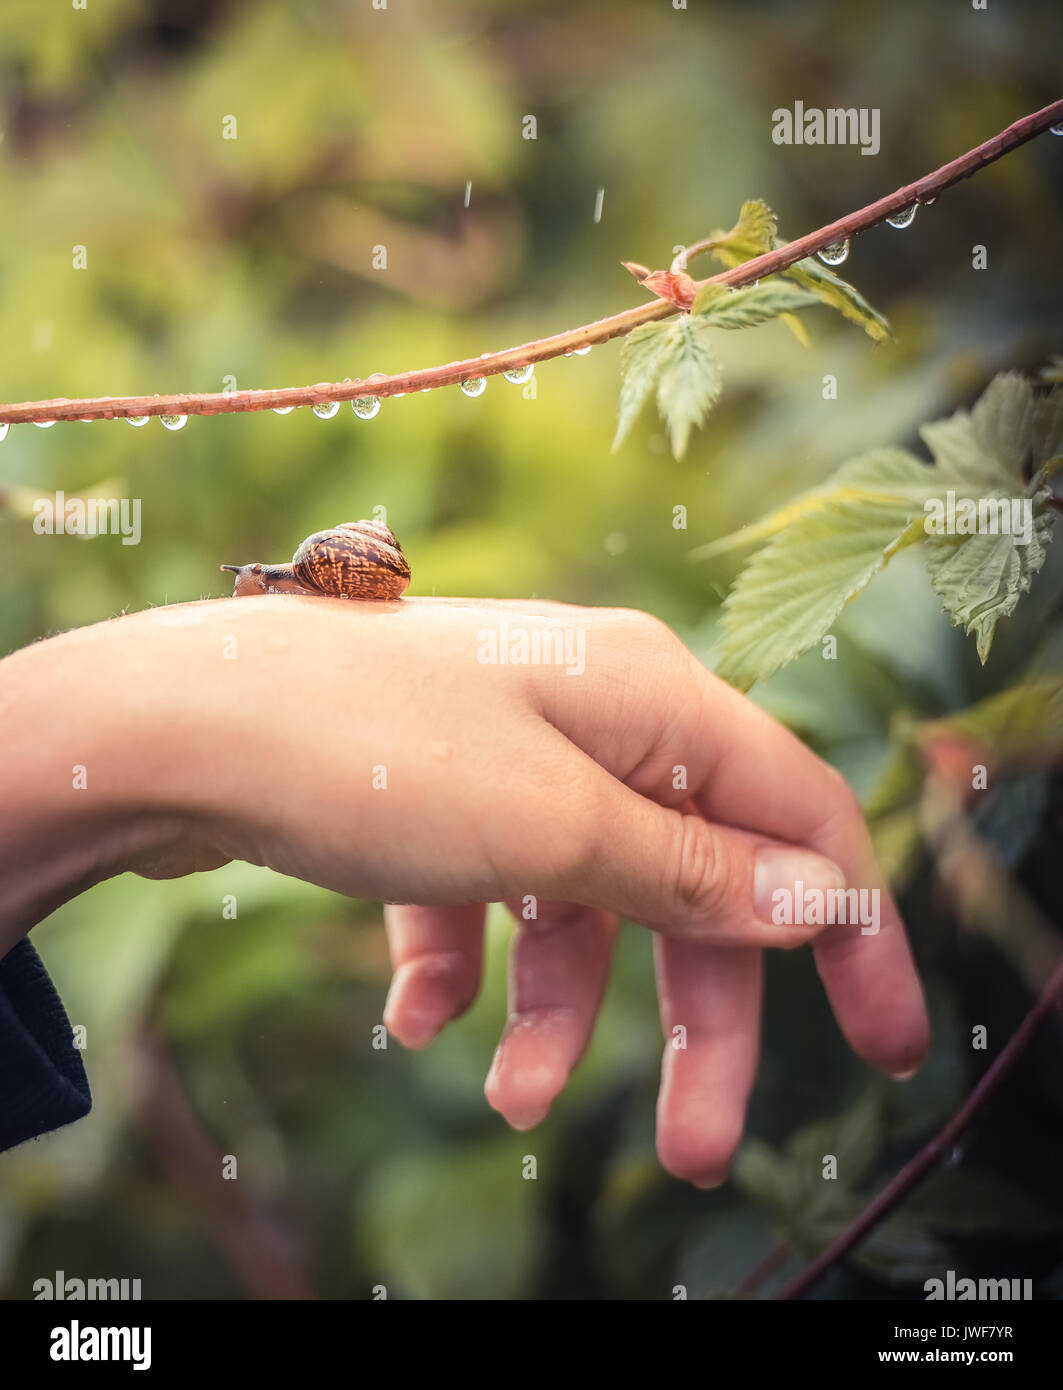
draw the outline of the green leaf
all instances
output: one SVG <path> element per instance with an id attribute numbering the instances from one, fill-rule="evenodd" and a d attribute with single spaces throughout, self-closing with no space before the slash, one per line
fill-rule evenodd
<path id="1" fill-rule="evenodd" d="M 817 303 L 817 296 L 783 279 L 770 278 L 760 284 L 730 291 L 725 286 L 712 284 L 704 286 L 694 301 L 694 313 L 717 328 L 736 329 L 755 326 L 779 316 Z"/>
<path id="2" fill-rule="evenodd" d="M 738 221 L 730 231 L 716 230 L 711 237 L 711 248 L 715 256 L 730 267 L 765 253 L 775 247 L 777 236 L 777 225 L 774 213 L 763 200 L 749 200 L 742 204 Z"/>
<path id="3" fill-rule="evenodd" d="M 1043 512 L 1035 519 L 1030 544 L 1018 547 L 1010 534 L 934 537 L 929 540 L 926 555 L 932 585 L 954 625 L 962 625 L 966 633 L 975 635 L 979 659 L 984 664 L 989 656 L 997 623 L 1015 610 L 1022 593 L 1029 591 L 1033 575 L 1043 564 L 1052 524 L 1051 513 Z"/>
<path id="4" fill-rule="evenodd" d="M 672 349 L 670 334 L 673 325 L 669 323 L 650 323 L 637 328 L 625 339 L 621 353 L 621 368 L 623 379 L 620 395 L 618 422 L 612 448 L 614 452 L 620 446 L 648 396 L 656 384 L 662 362 Z"/>
<path id="5" fill-rule="evenodd" d="M 809 291 L 818 299 L 839 311 L 844 317 L 858 324 L 876 341 L 884 341 L 890 336 L 888 323 L 853 286 L 837 275 L 814 256 L 797 262 L 782 273 Z M 714 232 L 710 242 L 713 254 L 729 268 L 787 244 L 777 233 L 775 216 L 763 201 L 755 200 L 743 204 L 738 222 L 729 232 Z"/>
<path id="6" fill-rule="evenodd" d="M 954 493 L 954 525 L 972 527 L 969 533 L 929 534 L 926 556 L 932 584 L 954 624 L 975 635 L 979 660 L 987 661 L 998 621 L 1011 614 L 1043 564 L 1053 528 L 1052 494 L 1046 480 L 1056 465 L 1063 426 L 1062 391 L 1038 402 L 1029 383 L 1016 373 L 1004 373 L 994 379 L 969 414 L 964 411 L 924 427 L 921 432 L 938 465 L 942 494 Z M 1029 486 L 1024 479 L 1033 469 L 1038 470 Z M 948 497 L 940 495 L 942 514 Z"/>
<path id="7" fill-rule="evenodd" d="M 846 318 L 859 325 L 876 341 L 887 341 L 890 335 L 888 322 L 864 297 L 856 288 L 838 276 L 814 256 L 796 262 L 783 273 L 811 292 L 820 300 L 838 311 Z M 777 241 L 776 245 L 781 248 L 786 242 Z"/>
<path id="8" fill-rule="evenodd" d="M 685 453 L 691 428 L 701 424 L 720 394 L 721 378 L 719 364 L 712 351 L 710 326 L 702 319 L 683 315 L 669 325 L 671 347 L 660 373 L 657 395 L 658 410 L 668 427 L 674 456 L 679 460 Z"/>
<path id="9" fill-rule="evenodd" d="M 827 632 L 845 603 L 859 592 L 898 549 L 923 538 L 923 501 L 934 490 L 933 471 L 902 450 L 875 450 L 841 467 L 828 487 L 804 499 L 802 508 L 747 565 L 724 603 L 717 673 L 743 689 L 770 675 L 813 645 Z M 782 510 L 794 515 L 794 506 Z"/>

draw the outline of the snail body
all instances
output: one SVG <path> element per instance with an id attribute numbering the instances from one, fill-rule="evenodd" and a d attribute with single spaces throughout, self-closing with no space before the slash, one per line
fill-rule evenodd
<path id="1" fill-rule="evenodd" d="M 272 593 L 364 600 L 386 600 L 399 598 L 410 583 L 410 567 L 393 532 L 380 521 L 361 520 L 342 524 L 313 534 L 300 544 L 290 564 L 270 565 L 255 563 L 240 566 L 223 565 L 219 568 L 236 574 L 234 596 L 250 596 Z"/>

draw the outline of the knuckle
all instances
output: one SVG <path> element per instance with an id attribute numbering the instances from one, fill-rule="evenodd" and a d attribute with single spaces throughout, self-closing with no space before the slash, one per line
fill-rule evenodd
<path id="1" fill-rule="evenodd" d="M 822 811 L 819 828 L 821 835 L 828 835 L 849 823 L 862 821 L 863 817 L 859 800 L 843 774 L 830 764 L 822 763 L 822 770 L 824 792 L 822 800 Z"/>
<path id="2" fill-rule="evenodd" d="M 716 914 L 727 900 L 729 886 L 726 859 L 715 831 L 697 815 L 681 815 L 676 862 L 673 871 L 673 898 L 683 918 L 697 920 Z"/>
<path id="3" fill-rule="evenodd" d="M 682 645 L 674 632 L 664 621 L 650 613 L 636 609 L 615 608 L 606 611 L 606 621 L 613 634 L 622 642 L 634 644 L 639 650 L 660 651 L 673 651 Z"/>

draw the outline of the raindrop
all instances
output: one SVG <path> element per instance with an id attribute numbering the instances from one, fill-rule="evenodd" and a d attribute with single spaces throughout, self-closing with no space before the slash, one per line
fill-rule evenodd
<path id="1" fill-rule="evenodd" d="M 483 394 L 486 388 L 486 378 L 482 377 L 478 377 L 468 379 L 460 383 L 460 388 L 463 393 L 470 397 L 478 397 Z"/>
<path id="2" fill-rule="evenodd" d="M 0 426 L 0 441 L 5 439 L 9 430 L 9 423 L 2 423 Z"/>
<path id="3" fill-rule="evenodd" d="M 126 417 L 126 420 L 129 425 L 139 428 L 147 424 L 150 417 L 146 416 L 139 417 Z"/>
<path id="4" fill-rule="evenodd" d="M 917 212 L 918 204 L 914 202 L 886 219 L 887 225 L 897 229 L 904 229 L 911 225 Z"/>
<path id="5" fill-rule="evenodd" d="M 50 428 L 57 423 L 55 420 L 50 420 L 46 421 L 34 421 L 33 423 L 38 427 L 44 429 Z"/>
<path id="6" fill-rule="evenodd" d="M 503 372 L 504 379 L 512 384 L 521 385 L 530 380 L 534 373 L 534 364 L 530 363 L 513 368 Z"/>
<path id="7" fill-rule="evenodd" d="M 591 345 L 585 345 L 585 346 L 574 350 L 574 355 L 581 356 L 587 356 L 591 351 Z"/>
<path id="8" fill-rule="evenodd" d="M 843 241 L 834 243 L 820 249 L 817 254 L 823 263 L 829 266 L 839 266 L 848 258 L 850 244 L 848 238 Z"/>
<path id="9" fill-rule="evenodd" d="M 352 410 L 358 418 L 365 420 L 371 420 L 379 413 L 381 406 L 380 398 L 373 396 L 365 396 L 352 399 L 351 404 Z"/>
<path id="10" fill-rule="evenodd" d="M 293 406 L 286 406 L 284 407 L 277 407 L 273 408 L 273 413 L 280 415 L 286 415 L 291 412 L 296 408 Z"/>
<path id="11" fill-rule="evenodd" d="M 1063 122 L 1059 122 L 1049 128 L 1052 135 L 1057 136 L 1063 136 Z"/>
<path id="12" fill-rule="evenodd" d="M 573 354 L 573 350 L 567 349 L 563 354 L 565 358 L 570 358 Z"/>
<path id="13" fill-rule="evenodd" d="M 313 405 L 313 413 L 319 418 L 326 420 L 333 419 L 340 409 L 340 401 L 324 401 Z"/>
<path id="14" fill-rule="evenodd" d="M 188 418 L 187 415 L 161 415 L 160 420 L 163 427 L 169 430 L 174 431 L 182 429 L 186 423 Z"/>

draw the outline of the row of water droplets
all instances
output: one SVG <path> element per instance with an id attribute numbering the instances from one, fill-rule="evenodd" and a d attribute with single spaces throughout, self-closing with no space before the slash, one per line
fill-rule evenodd
<path id="1" fill-rule="evenodd" d="M 184 427 L 188 419 L 188 415 L 163 415 L 159 417 L 162 426 L 171 431 L 177 431 Z M 124 417 L 129 425 L 138 428 L 148 424 L 150 416 L 130 416 Z M 59 422 L 55 420 L 31 421 L 38 428 L 47 429 Z M 10 424 L 4 421 L 0 426 L 0 441 L 4 440 L 8 435 Z M 93 423 L 96 417 L 83 417 L 80 422 L 87 423 Z"/>
<path id="2" fill-rule="evenodd" d="M 826 265 L 833 267 L 843 264 L 848 257 L 851 241 L 847 238 L 841 241 L 830 244 L 820 249 L 816 254 Z M 913 224 L 919 203 L 914 202 L 884 219 L 888 225 L 897 229 L 905 229 Z M 1050 133 L 1055 136 L 1063 136 L 1063 121 L 1049 127 Z M 935 202 L 937 198 L 929 198 L 924 201 L 928 207 Z"/>
<path id="3" fill-rule="evenodd" d="M 371 420 L 380 412 L 381 399 L 374 395 L 365 395 L 351 399 L 352 412 L 360 419 Z M 526 384 L 534 375 L 534 364 L 528 363 L 504 371 L 502 374 L 506 381 L 516 385 Z M 483 394 L 487 383 L 485 377 L 470 377 L 458 384 L 464 395 L 475 398 Z M 338 401 L 322 401 L 312 406 L 313 413 L 320 419 L 329 420 L 338 414 L 342 403 Z M 164 428 L 172 431 L 181 429 L 187 423 L 188 415 L 161 415 L 160 420 Z M 138 428 L 149 423 L 150 416 L 124 416 L 129 425 Z M 585 355 L 591 351 L 590 346 L 565 352 L 564 356 Z M 273 407 L 277 415 L 287 415 L 295 410 L 296 406 Z M 0 423 L 0 441 L 5 440 L 10 427 L 8 423 Z M 31 422 L 41 428 L 49 428 L 56 424 L 56 420 Z M 366 380 L 371 381 L 384 378 L 386 373 L 374 373 Z M 406 393 L 395 393 L 394 399 L 398 399 Z M 352 383 L 352 378 L 344 378 L 345 383 Z M 434 388 L 423 388 L 425 393 Z"/>
<path id="4" fill-rule="evenodd" d="M 830 244 L 820 249 L 816 254 L 823 263 L 831 267 L 841 266 L 848 257 L 850 249 L 850 238 L 841 241 Z M 909 205 L 884 219 L 889 226 L 898 229 L 905 229 L 913 224 L 919 205 L 917 201 Z M 932 198 L 925 200 L 927 206 L 931 205 L 936 199 Z"/>
<path id="5" fill-rule="evenodd" d="M 827 265 L 833 267 L 843 264 L 848 257 L 851 241 L 847 238 L 841 241 L 830 244 L 820 249 L 816 254 Z M 919 203 L 914 202 L 908 206 L 889 216 L 885 220 L 888 225 L 897 229 L 905 229 L 913 224 Z M 1050 133 L 1055 136 L 1063 136 L 1063 121 L 1049 127 Z M 936 199 L 931 198 L 924 200 L 927 206 L 931 205 Z"/>
<path id="6" fill-rule="evenodd" d="M 353 413 L 360 419 L 371 420 L 380 412 L 381 398 L 371 394 L 354 397 L 350 402 Z M 502 373 L 505 380 L 513 384 L 522 385 L 528 382 L 534 374 L 534 364 L 529 363 L 506 370 Z M 468 377 L 459 383 L 459 388 L 463 394 L 472 398 L 479 397 L 485 392 L 487 383 L 486 376 Z M 322 401 L 312 406 L 313 413 L 320 419 L 327 420 L 334 418 L 340 410 L 341 401 Z M 292 412 L 296 407 L 287 406 L 274 408 L 274 413 L 285 415 Z M 367 378 L 367 382 L 386 378 L 386 373 L 374 373 Z M 397 391 L 392 398 L 399 399 L 407 393 Z M 581 355 L 591 350 L 587 348 L 575 350 Z M 344 378 L 344 384 L 353 384 L 352 378 Z M 426 393 L 434 388 L 422 388 L 422 393 Z"/>

